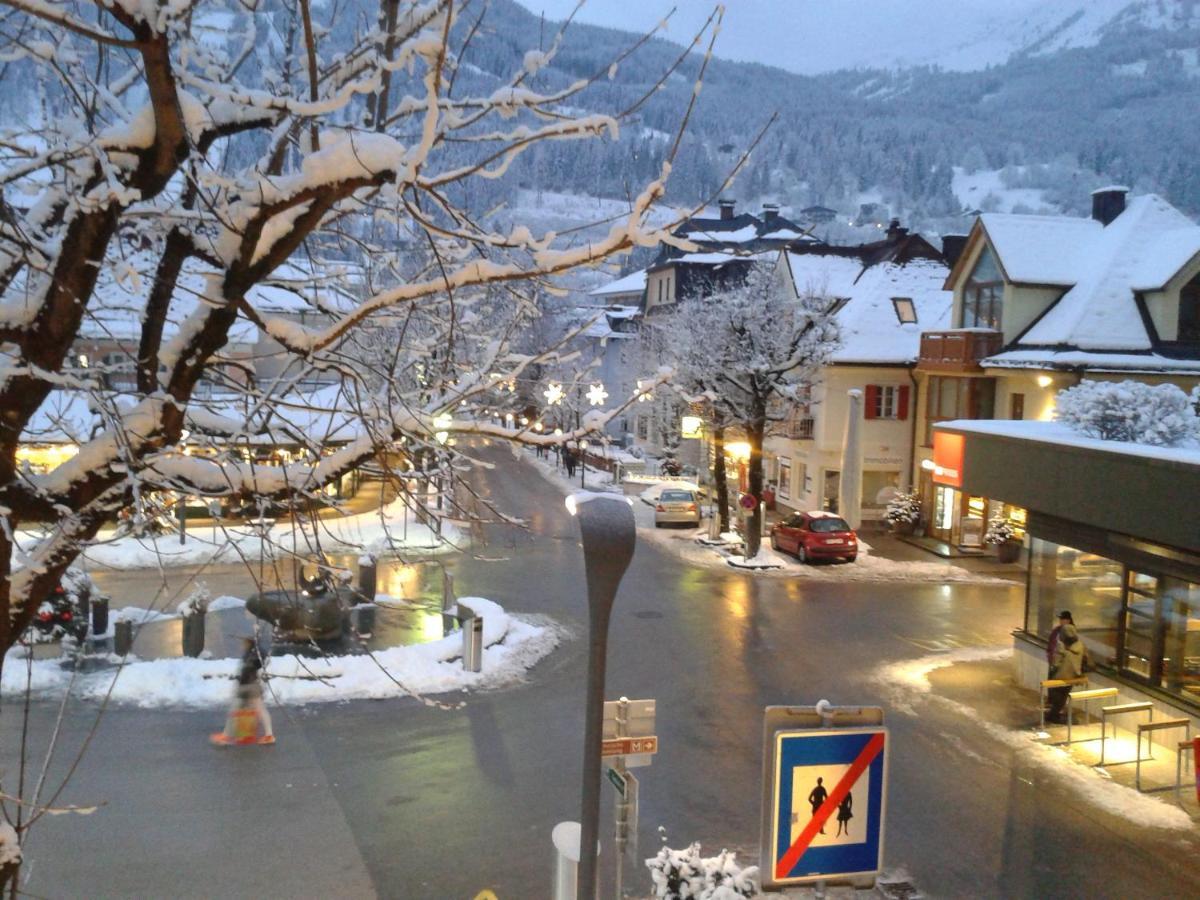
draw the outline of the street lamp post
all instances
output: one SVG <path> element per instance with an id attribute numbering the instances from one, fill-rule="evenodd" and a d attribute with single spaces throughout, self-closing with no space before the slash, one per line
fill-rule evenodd
<path id="1" fill-rule="evenodd" d="M 600 789 L 601 785 L 601 751 L 607 639 L 611 611 L 620 582 L 633 556 L 636 532 L 633 512 L 628 500 L 592 495 L 567 498 L 568 509 L 579 519 L 584 558 L 589 610 L 589 640 L 580 824 L 580 866 L 576 900 L 594 900 L 596 892 Z"/>

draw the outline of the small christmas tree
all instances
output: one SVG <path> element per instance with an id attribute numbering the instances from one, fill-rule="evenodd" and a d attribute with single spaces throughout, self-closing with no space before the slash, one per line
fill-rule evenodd
<path id="1" fill-rule="evenodd" d="M 921 506 L 919 498 L 915 494 L 899 492 L 887 503 L 886 518 L 889 524 L 896 526 L 905 526 L 914 524 L 919 520 L 921 513 Z"/>
<path id="2" fill-rule="evenodd" d="M 1015 528 L 1002 513 L 996 513 L 989 521 L 984 540 L 987 544 L 999 546 L 1016 540 L 1017 533 Z"/>

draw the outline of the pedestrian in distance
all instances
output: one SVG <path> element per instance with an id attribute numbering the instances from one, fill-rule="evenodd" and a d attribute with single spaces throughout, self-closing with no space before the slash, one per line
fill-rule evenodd
<path id="1" fill-rule="evenodd" d="M 1076 627 L 1072 622 L 1060 619 L 1059 634 L 1056 646 L 1051 677 L 1055 679 L 1068 680 L 1079 678 L 1083 673 L 1084 648 Z M 1050 704 L 1049 720 L 1059 724 L 1065 723 L 1065 707 L 1070 690 L 1070 686 L 1054 687 L 1049 690 Z"/>
<path id="2" fill-rule="evenodd" d="M 271 719 L 263 700 L 263 689 L 261 680 L 262 658 L 256 642 L 250 637 L 243 640 L 243 653 L 240 664 L 234 701 L 227 718 L 224 730 L 211 736 L 212 742 L 219 745 L 273 744 L 275 740 Z"/>
<path id="3" fill-rule="evenodd" d="M 562 451 L 563 461 L 569 478 L 574 476 L 577 462 L 576 454 L 573 448 L 569 446 L 565 446 Z"/>
<path id="4" fill-rule="evenodd" d="M 848 824 L 852 816 L 852 793 L 848 791 L 839 805 L 837 817 L 838 825 L 837 836 L 843 835 L 843 830 L 847 838 L 849 835 Z"/>
<path id="5" fill-rule="evenodd" d="M 823 778 L 818 777 L 816 786 L 810 793 L 807 801 L 811 804 L 813 817 L 815 817 L 828 796 L 828 792 L 823 786 Z M 825 834 L 824 826 L 821 826 L 820 833 Z"/>
<path id="6" fill-rule="evenodd" d="M 1053 677 L 1052 673 L 1053 671 L 1055 654 L 1058 644 L 1062 626 L 1065 622 L 1074 625 L 1072 614 L 1069 610 L 1064 610 L 1059 613 L 1058 619 L 1058 623 L 1050 632 L 1047 645 L 1046 654 L 1048 669 L 1048 677 Z"/>

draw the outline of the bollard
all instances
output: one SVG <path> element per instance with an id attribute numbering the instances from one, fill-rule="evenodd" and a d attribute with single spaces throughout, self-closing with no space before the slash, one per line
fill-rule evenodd
<path id="1" fill-rule="evenodd" d="M 364 604 L 356 607 L 354 611 L 356 632 L 360 638 L 368 638 L 372 636 L 375 622 L 375 616 L 376 610 L 374 606 L 369 606 Z"/>
<path id="2" fill-rule="evenodd" d="M 576 900 L 580 841 L 581 837 L 580 823 L 571 821 L 557 823 L 552 832 L 552 840 L 556 853 L 555 878 L 553 900 Z"/>
<path id="3" fill-rule="evenodd" d="M 91 604 L 92 632 L 95 637 L 102 637 L 106 634 L 108 629 L 109 609 L 109 598 L 103 596 L 99 596 L 91 600 Z"/>
<path id="4" fill-rule="evenodd" d="M 196 658 L 203 653 L 205 641 L 205 613 L 201 611 L 196 611 L 182 619 L 182 650 L 184 656 Z"/>
<path id="5" fill-rule="evenodd" d="M 373 557 L 365 556 L 360 557 L 359 564 L 358 591 L 367 602 L 373 602 L 376 594 L 377 586 L 377 564 Z"/>
<path id="6" fill-rule="evenodd" d="M 120 619 L 115 622 L 114 629 L 114 653 L 119 656 L 125 656 L 129 654 L 131 650 L 133 641 L 133 622 L 129 620 Z"/>
<path id="7" fill-rule="evenodd" d="M 462 657 L 464 671 L 477 673 L 481 671 L 483 650 L 483 618 L 479 616 L 469 607 L 463 605 L 461 600 L 458 605 L 458 610 L 461 626 L 463 641 Z"/>

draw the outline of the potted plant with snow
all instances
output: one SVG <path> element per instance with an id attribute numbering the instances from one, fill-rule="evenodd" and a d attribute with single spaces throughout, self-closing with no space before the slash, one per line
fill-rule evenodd
<path id="1" fill-rule="evenodd" d="M 886 519 L 893 533 L 900 534 L 910 534 L 914 532 L 921 515 L 921 506 L 919 498 L 914 494 L 902 492 L 897 492 L 887 504 L 886 513 Z"/>
<path id="2" fill-rule="evenodd" d="M 1020 556 L 1021 544 L 1015 528 L 1002 513 L 997 513 L 989 521 L 984 540 L 988 544 L 996 547 L 997 557 L 1000 562 L 1009 563 L 1016 562 Z"/>

